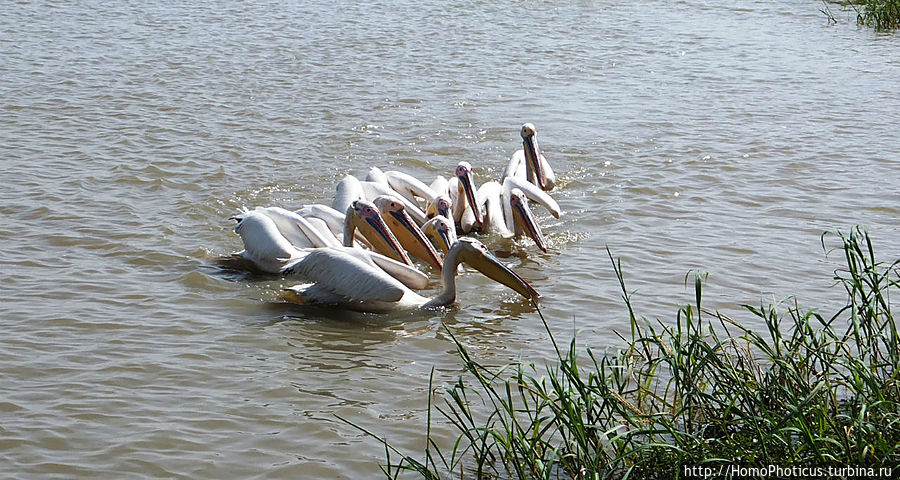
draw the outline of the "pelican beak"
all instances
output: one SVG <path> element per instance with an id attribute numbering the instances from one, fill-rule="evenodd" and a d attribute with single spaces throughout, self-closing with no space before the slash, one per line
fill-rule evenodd
<path id="1" fill-rule="evenodd" d="M 536 178 L 536 184 L 543 190 L 547 191 L 546 179 L 540 158 L 540 150 L 536 139 L 536 135 L 534 133 L 523 136 L 523 146 L 525 155 L 526 163 L 530 167 Z"/>
<path id="2" fill-rule="evenodd" d="M 442 251 L 445 255 L 448 253 L 450 248 L 455 240 L 455 232 L 450 230 L 442 229 L 436 232 L 438 236 L 440 247 Z"/>
<path id="3" fill-rule="evenodd" d="M 345 247 L 348 237 L 352 241 L 354 229 L 358 229 L 372 245 L 374 250 L 388 257 L 411 266 L 412 262 L 382 218 L 377 213 L 377 209 L 371 204 L 372 214 L 361 216 L 360 212 L 355 208 L 357 201 L 347 210 L 348 223 L 345 229 Z"/>
<path id="4" fill-rule="evenodd" d="M 450 248 L 457 240 L 455 230 L 450 220 L 445 217 L 440 217 L 426 223 L 423 230 L 426 236 L 432 240 L 437 244 L 439 250 L 445 255 L 449 252 Z"/>
<path id="5" fill-rule="evenodd" d="M 488 252 L 481 251 L 477 252 L 471 252 L 465 259 L 466 263 L 488 277 L 514 290 L 518 293 L 527 298 L 533 300 L 538 300 L 541 296 L 531 285 L 512 270 Z"/>
<path id="6" fill-rule="evenodd" d="M 544 253 L 548 252 L 542 232 L 530 208 L 526 202 L 516 202 L 512 207 L 514 220 L 527 234 Z"/>
<path id="7" fill-rule="evenodd" d="M 476 199 L 476 190 L 473 175 L 470 169 L 466 169 L 465 173 L 459 175 L 458 178 L 464 190 L 466 198 L 475 215 L 475 227 L 479 229 L 483 226 L 483 217 Z"/>
<path id="8" fill-rule="evenodd" d="M 443 262 L 431 243 L 427 239 L 421 229 L 415 223 L 408 213 L 404 210 L 397 210 L 383 213 L 395 228 L 394 231 L 401 244 L 414 256 L 423 260 L 427 263 L 440 271 L 442 267 Z"/>

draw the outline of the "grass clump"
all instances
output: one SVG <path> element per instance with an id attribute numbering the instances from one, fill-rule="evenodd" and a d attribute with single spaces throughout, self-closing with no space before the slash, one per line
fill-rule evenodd
<path id="1" fill-rule="evenodd" d="M 858 16 L 857 23 L 872 27 L 878 30 L 884 30 L 900 28 L 900 0 L 867 0 L 862 4 L 863 10 L 857 9 Z"/>
<path id="2" fill-rule="evenodd" d="M 366 431 L 385 445 L 386 463 L 382 468 L 386 478 L 397 478 L 404 472 L 430 479 L 453 478 L 500 478 L 539 479 L 676 478 L 697 476 L 687 468 L 708 468 L 724 477 L 739 475 L 719 468 L 838 468 L 850 465 L 887 478 L 900 467 L 900 338 L 892 315 L 889 294 L 897 285 L 897 263 L 877 263 L 869 236 L 856 228 L 848 236 L 838 233 L 847 268 L 835 272 L 835 279 L 847 292 L 848 304 L 827 319 L 814 311 L 801 311 L 797 304 L 744 308 L 766 327 L 762 332 L 702 307 L 703 274 L 688 274 L 694 285 L 694 302 L 679 309 L 673 324 L 638 319 L 633 311 L 620 262 L 610 256 L 630 319 L 630 336 L 622 337 L 625 347 L 600 353 L 571 341 L 562 349 L 541 315 L 558 357 L 555 366 L 541 366 L 520 361 L 496 369 L 480 364 L 450 331 L 465 371 L 455 384 L 441 391 L 430 389 L 424 458 L 399 452 L 385 439 Z M 430 434 L 433 411 L 460 432 L 452 448 L 442 450 Z M 823 471 L 805 470 L 807 477 Z"/>
<path id="3" fill-rule="evenodd" d="M 830 22 L 838 23 L 828 7 L 828 3 L 837 3 L 843 7 L 851 6 L 857 15 L 857 23 L 878 30 L 892 30 L 900 28 L 900 0 L 845 0 L 837 1 L 829 0 L 825 2 L 825 7 L 821 10 L 828 18 Z"/>

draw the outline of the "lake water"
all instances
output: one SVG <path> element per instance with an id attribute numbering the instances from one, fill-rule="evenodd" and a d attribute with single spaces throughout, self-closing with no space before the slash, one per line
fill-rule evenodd
<path id="1" fill-rule="evenodd" d="M 428 180 L 465 160 L 475 165 L 477 183 L 497 178 L 519 142 L 519 126 L 536 123 L 541 145 L 561 180 L 553 194 L 566 213 L 558 220 L 538 210 L 551 250 L 545 255 L 529 244 L 483 239 L 544 295 L 542 310 L 560 339 L 579 329 L 583 346 L 616 346 L 615 332 L 628 333 L 628 319 L 606 249 L 621 260 L 638 315 L 672 321 L 678 306 L 693 299 L 683 280 L 690 270 L 708 271 L 706 305 L 753 325 L 739 304 L 770 303 L 796 294 L 800 305 L 830 314 L 845 298 L 831 282 L 842 256 L 823 252 L 820 234 L 861 224 L 870 230 L 883 261 L 900 257 L 900 140 L 900 37 L 855 26 L 852 15 L 832 7 L 839 24 L 830 26 L 816 1 L 486 2 L 411 2 L 402 0 L 337 6 L 330 2 L 9 2 L 0 18 L 0 98 L 2 285 L 0 359 L 0 476 L 11 478 L 377 478 L 384 448 L 336 418 L 338 414 L 413 452 L 422 447 L 429 372 L 444 386 L 461 372 L 444 323 L 483 361 L 496 365 L 518 357 L 543 363 L 553 351 L 535 310 L 515 294 L 471 272 L 461 278 L 458 305 L 446 311 L 367 316 L 279 303 L 282 281 L 221 270 L 214 260 L 242 248 L 229 219 L 242 207 L 330 202 L 335 183 L 346 173 L 364 175 L 370 166 L 399 169 Z"/>

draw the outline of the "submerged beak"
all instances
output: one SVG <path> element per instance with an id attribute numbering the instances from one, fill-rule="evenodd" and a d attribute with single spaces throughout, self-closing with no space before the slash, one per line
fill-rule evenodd
<path id="1" fill-rule="evenodd" d="M 529 206 L 523 202 L 517 202 L 512 208 L 515 223 L 519 225 L 526 233 L 544 253 L 548 252 L 542 232 Z"/>
<path id="2" fill-rule="evenodd" d="M 414 256 L 421 259 L 438 270 L 442 270 L 442 260 L 432 245 L 427 239 L 422 231 L 414 222 L 408 213 L 404 210 L 397 210 L 384 214 L 394 227 L 394 231 L 399 242 Z"/>
<path id="3" fill-rule="evenodd" d="M 540 159 L 540 151 L 534 134 L 523 137 L 523 142 L 526 164 L 534 174 L 536 178 L 536 184 L 543 190 L 547 190 L 546 183 L 546 179 Z"/>
<path id="4" fill-rule="evenodd" d="M 491 254 L 486 252 L 480 252 L 467 255 L 466 263 L 488 277 L 514 290 L 518 293 L 527 298 L 533 300 L 538 300 L 541 296 L 530 284 Z"/>
<path id="5" fill-rule="evenodd" d="M 476 198 L 476 192 L 473 175 L 469 169 L 465 174 L 459 175 L 458 178 L 464 190 L 466 198 L 475 215 L 475 227 L 480 229 L 483 224 L 483 216 L 478 205 Z"/>

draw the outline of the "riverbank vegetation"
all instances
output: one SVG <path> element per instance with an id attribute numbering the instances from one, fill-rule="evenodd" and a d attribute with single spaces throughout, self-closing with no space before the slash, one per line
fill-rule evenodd
<path id="1" fill-rule="evenodd" d="M 839 1 L 835 2 L 830 0 L 825 6 L 822 12 L 826 14 L 830 20 L 836 23 L 836 19 L 829 8 L 828 3 L 835 3 L 843 7 L 850 7 L 855 11 L 858 24 L 873 28 L 877 30 L 891 30 L 900 28 L 900 0 L 861 0 Z"/>
<path id="2" fill-rule="evenodd" d="M 449 388 L 430 389 L 423 453 L 413 455 L 399 451 L 387 439 L 363 429 L 385 446 L 386 462 L 382 467 L 385 477 L 539 479 L 572 478 L 683 478 L 711 472 L 724 479 L 737 472 L 719 468 L 838 468 L 850 465 L 876 475 L 900 470 L 900 342 L 889 299 L 890 292 L 898 287 L 897 263 L 877 263 L 870 237 L 856 228 L 849 234 L 823 235 L 823 246 L 835 239 L 846 265 L 835 273 L 835 282 L 847 292 L 847 305 L 828 317 L 814 310 L 802 310 L 796 301 L 774 306 L 745 306 L 750 320 L 745 324 L 702 306 L 704 275 L 696 272 L 689 275 L 695 290 L 692 303 L 679 309 L 673 321 L 646 321 L 633 311 L 621 264 L 609 254 L 621 288 L 631 333 L 621 337 L 623 347 L 600 353 L 573 340 L 566 345 L 558 344 L 546 320 L 540 315 L 558 357 L 552 366 L 521 361 L 497 368 L 481 364 L 450 331 L 465 373 Z M 441 448 L 431 434 L 433 419 L 452 426 L 459 434 L 452 446 Z"/>

